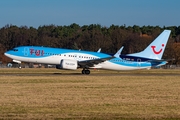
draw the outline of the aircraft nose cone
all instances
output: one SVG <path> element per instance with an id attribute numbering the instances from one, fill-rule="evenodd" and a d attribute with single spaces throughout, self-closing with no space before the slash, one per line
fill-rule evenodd
<path id="1" fill-rule="evenodd" d="M 9 55 L 6 51 L 4 54 L 5 56 L 9 56 Z"/>
<path id="2" fill-rule="evenodd" d="M 5 56 L 7 56 L 7 53 L 4 53 Z"/>

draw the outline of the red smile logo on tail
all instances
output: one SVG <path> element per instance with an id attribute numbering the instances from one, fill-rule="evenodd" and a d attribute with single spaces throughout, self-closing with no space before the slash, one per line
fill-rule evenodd
<path id="1" fill-rule="evenodd" d="M 156 46 L 151 46 L 152 49 L 155 54 L 160 54 L 162 52 L 162 48 L 158 51 L 155 50 Z M 162 44 L 162 47 L 164 47 L 164 44 Z"/>

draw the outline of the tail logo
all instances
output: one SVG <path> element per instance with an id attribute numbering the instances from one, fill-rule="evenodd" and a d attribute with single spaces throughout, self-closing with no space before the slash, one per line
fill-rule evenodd
<path id="1" fill-rule="evenodd" d="M 160 54 L 162 52 L 162 48 L 158 51 L 155 50 L 156 46 L 151 46 L 152 49 L 155 54 Z M 162 47 L 164 47 L 164 44 L 162 44 Z"/>

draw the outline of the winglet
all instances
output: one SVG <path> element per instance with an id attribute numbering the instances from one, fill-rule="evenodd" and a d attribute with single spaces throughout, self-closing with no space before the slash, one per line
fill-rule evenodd
<path id="1" fill-rule="evenodd" d="M 98 48 L 100 49 L 96 52 L 100 53 L 101 52 L 101 48 Z"/>
<path id="2" fill-rule="evenodd" d="M 124 47 L 123 45 L 117 52 L 114 56 L 114 57 L 119 58 L 119 56 L 120 56 L 122 51 Z"/>

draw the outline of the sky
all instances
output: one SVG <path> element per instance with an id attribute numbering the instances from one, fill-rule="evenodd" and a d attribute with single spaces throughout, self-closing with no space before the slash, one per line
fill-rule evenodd
<path id="1" fill-rule="evenodd" d="M 73 23 L 79 24 L 80 26 L 94 24 L 98 24 L 108 27 L 112 25 L 112 24 L 122 26 L 120 25 L 132 26 L 136 25 L 141 26 L 161 26 L 159 27 L 168 26 L 180 26 L 180 0 L 0 0 L 0 28 L 6 26 L 4 25 L 10 24 L 18 26 L 25 26 L 38 28 L 40 26 L 53 24 L 54 25 L 62 26 L 66 25 L 67 26 Z"/>

